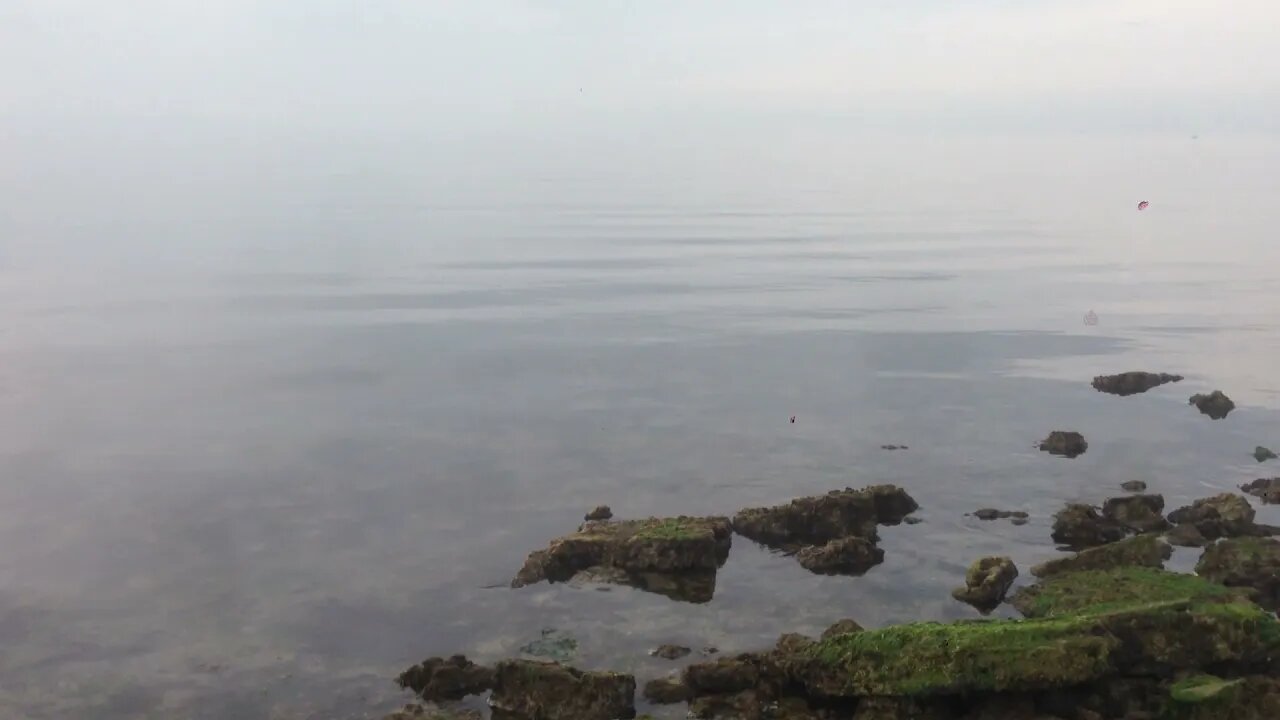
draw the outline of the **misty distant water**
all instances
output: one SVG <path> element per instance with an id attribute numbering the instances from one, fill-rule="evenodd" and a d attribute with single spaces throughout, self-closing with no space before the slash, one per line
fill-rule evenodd
<path id="1" fill-rule="evenodd" d="M 1280 146 L 1274 139 L 1184 134 L 1134 138 L 842 137 L 826 135 L 560 138 L 449 154 L 372 138 L 362 143 L 205 144 L 158 138 L 165 151 L 142 154 L 143 134 L 94 140 L 55 159 L 24 156 L 32 176 L 6 186 L 0 281 L 0 716 L 19 718 L 372 718 L 404 701 L 391 678 L 422 657 L 463 652 L 482 662 L 510 655 L 550 626 L 576 635 L 579 667 L 633 670 L 642 682 L 676 666 L 646 654 L 662 641 L 744 651 L 851 616 L 864 625 L 977 616 L 948 595 L 976 556 L 1009 553 L 1022 568 L 1051 556 L 1050 516 L 1065 501 L 1101 502 L 1127 480 L 1144 480 L 1173 506 L 1277 471 L 1250 457 L 1256 444 L 1280 448 L 1280 285 L 1275 174 Z M 709 604 L 695 605 L 619 587 L 607 593 L 561 585 L 507 588 L 526 553 L 575 528 L 588 508 L 607 502 L 619 517 L 716 513 L 867 483 L 899 483 L 921 502 L 924 524 L 882 529 L 886 561 L 861 578 L 819 577 L 738 537 Z M 1126 399 L 1093 392 L 1092 376 L 1135 369 L 1181 373 L 1187 380 Z M 1055 428 L 1083 432 L 1090 450 L 1071 461 L 1037 452 L 1032 445 Z M 1239 408 L 1216 423 L 1187 406 L 1188 395 L 1222 389 Z M 1030 524 L 982 523 L 964 514 L 985 506 L 1029 511 Z"/>

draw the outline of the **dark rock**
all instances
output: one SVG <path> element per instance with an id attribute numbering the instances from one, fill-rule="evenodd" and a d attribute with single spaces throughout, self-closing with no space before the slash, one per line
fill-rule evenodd
<path id="1" fill-rule="evenodd" d="M 945 702 L 934 701 L 924 698 L 869 696 L 861 699 L 853 716 L 853 720 L 952 720 L 954 716 Z"/>
<path id="2" fill-rule="evenodd" d="M 892 450 L 901 450 L 909 449 L 907 445 L 903 445 L 886 444 L 881 446 L 881 449 Z"/>
<path id="3" fill-rule="evenodd" d="M 1128 481 L 1121 484 L 1122 489 L 1129 492 L 1142 492 L 1147 489 L 1147 485 L 1144 481 Z"/>
<path id="4" fill-rule="evenodd" d="M 1052 431 L 1048 437 L 1040 443 L 1039 449 L 1052 454 L 1073 458 L 1086 452 L 1088 445 L 1084 438 L 1080 433 L 1072 431 Z"/>
<path id="5" fill-rule="evenodd" d="M 676 517 L 627 521 L 590 521 L 583 524 L 576 533 L 554 540 L 547 549 L 532 552 L 512 583 L 515 588 L 542 581 L 566 582 L 584 571 L 590 571 L 591 578 L 579 581 L 600 580 L 625 584 L 668 595 L 660 588 L 672 584 L 677 588 L 670 596 L 680 598 L 685 594 L 681 579 L 687 577 L 701 596 L 708 583 L 713 591 L 716 569 L 725 562 L 731 543 L 732 528 L 726 517 Z"/>
<path id="6" fill-rule="evenodd" d="M 774 654 L 785 655 L 800 653 L 806 651 L 815 644 L 815 640 L 807 636 L 796 633 L 786 633 L 781 636 L 775 645 Z"/>
<path id="7" fill-rule="evenodd" d="M 1168 519 L 1176 525 L 1193 524 L 1205 538 L 1233 537 L 1252 534 L 1254 525 L 1255 511 L 1245 498 L 1231 493 L 1224 493 L 1194 501 L 1192 505 L 1180 508 L 1169 514 Z"/>
<path id="8" fill-rule="evenodd" d="M 957 588 L 952 591 L 953 598 L 971 605 L 985 614 L 993 609 L 1003 601 L 1008 590 L 1019 574 L 1012 560 L 1006 557 L 984 557 L 973 563 L 966 572 L 965 587 Z"/>
<path id="9" fill-rule="evenodd" d="M 733 529 L 740 534 L 762 544 L 775 548 L 794 549 L 806 545 L 821 545 L 835 539 L 853 536 L 875 541 L 877 524 L 897 524 L 919 506 L 903 489 L 890 485 L 879 485 L 857 490 L 850 489 L 833 491 L 824 495 L 799 498 L 781 506 L 744 509 L 733 517 Z"/>
<path id="10" fill-rule="evenodd" d="M 1254 451 L 1253 455 L 1258 462 L 1263 462 L 1272 459 L 1277 459 L 1278 456 L 1272 451 L 1270 449 L 1263 446 L 1257 446 Z"/>
<path id="11" fill-rule="evenodd" d="M 1213 541 L 1204 536 L 1196 526 L 1192 524 L 1186 524 L 1184 525 L 1177 525 L 1167 532 L 1164 537 L 1169 544 L 1184 547 L 1204 547 Z"/>
<path id="12" fill-rule="evenodd" d="M 1028 519 L 1025 517 L 1015 517 L 1010 520 L 1011 525 L 1020 526 L 1028 524 Z"/>
<path id="13" fill-rule="evenodd" d="M 1189 404 L 1195 405 L 1200 412 L 1215 420 L 1224 418 L 1235 408 L 1235 404 L 1224 394 L 1220 390 L 1215 390 L 1208 395 L 1202 394 L 1196 394 L 1190 397 Z"/>
<path id="14" fill-rule="evenodd" d="M 691 695 L 689 690 L 679 678 L 658 678 L 646 683 L 643 690 L 643 695 L 646 700 L 655 704 L 670 704 L 686 702 L 690 699 Z"/>
<path id="15" fill-rule="evenodd" d="M 382 720 L 482 720 L 481 714 L 477 711 L 469 709 L 430 710 L 420 704 L 409 703 L 401 709 L 386 716 Z"/>
<path id="16" fill-rule="evenodd" d="M 1280 477 L 1275 478 L 1259 479 L 1245 485 L 1241 485 L 1241 490 L 1262 500 L 1268 504 L 1275 504 L 1280 503 Z"/>
<path id="17" fill-rule="evenodd" d="M 854 620 L 846 618 L 838 621 L 826 629 L 822 634 L 820 639 L 825 640 L 833 636 L 837 635 L 860 632 L 864 630 L 862 626 Z"/>
<path id="18" fill-rule="evenodd" d="M 1268 538 L 1239 538 L 1223 540 L 1206 549 L 1196 567 L 1196 572 L 1206 578 L 1230 587 L 1240 587 L 1251 588 L 1258 591 L 1254 601 L 1271 610 L 1280 610 L 1280 541 Z"/>
<path id="19" fill-rule="evenodd" d="M 1165 561 L 1171 557 L 1172 548 L 1155 535 L 1141 535 L 1085 550 L 1071 556 L 1053 560 L 1034 566 L 1031 570 L 1032 575 L 1043 578 L 1068 572 L 1087 570 L 1102 570 L 1128 566 L 1140 566 L 1162 568 Z"/>
<path id="20" fill-rule="evenodd" d="M 859 537 L 847 537 L 830 541 L 826 545 L 805 547 L 796 554 L 796 558 L 802 567 L 819 574 L 837 574 L 860 575 L 884 560 L 884 552 L 869 541 Z"/>
<path id="21" fill-rule="evenodd" d="M 701 652 L 705 655 L 714 655 L 719 653 L 719 649 L 714 646 L 708 646 L 703 648 Z"/>
<path id="22" fill-rule="evenodd" d="M 1064 509 L 1055 514 L 1052 537 L 1055 542 L 1073 549 L 1080 549 L 1101 545 L 1123 539 L 1127 533 L 1125 528 L 1116 521 L 1101 516 L 1093 506 L 1069 503 Z"/>
<path id="23" fill-rule="evenodd" d="M 634 700 L 636 685 L 633 675 L 608 672 L 586 672 L 556 663 L 519 660 L 500 661 L 495 668 L 495 684 L 489 703 L 496 710 L 532 720 L 611 720 L 635 717 Z"/>
<path id="24" fill-rule="evenodd" d="M 468 695 L 479 694 L 491 689 L 495 682 L 493 670 L 473 663 L 462 655 L 455 655 L 448 658 L 432 657 L 404 671 L 397 679 L 397 683 L 401 688 L 411 690 L 426 700 L 435 702 L 461 699 Z"/>
<path id="25" fill-rule="evenodd" d="M 991 508 L 982 508 L 971 514 L 981 520 L 991 520 L 1009 518 L 1025 520 L 1029 517 L 1028 513 L 1021 511 L 1008 511 Z"/>
<path id="26" fill-rule="evenodd" d="M 1149 390 L 1164 384 L 1183 380 L 1183 376 L 1164 373 L 1153 373 L 1142 371 L 1132 371 L 1113 375 L 1095 376 L 1092 381 L 1092 387 L 1102 392 L 1122 396 L 1126 396 L 1143 393 Z"/>
<path id="27" fill-rule="evenodd" d="M 776 678 L 776 673 L 769 658 L 757 653 L 744 653 L 736 656 L 723 658 L 709 662 L 692 664 L 685 667 L 683 673 L 683 681 L 695 696 L 737 693 L 766 685 L 772 679 Z"/>
<path id="28" fill-rule="evenodd" d="M 1131 496 L 1107 499 L 1103 505 L 1102 514 L 1105 518 L 1111 519 L 1136 532 L 1160 531 L 1169 527 L 1169 522 L 1163 517 L 1164 497 L 1156 494 L 1140 494 Z"/>
<path id="29" fill-rule="evenodd" d="M 690 704 L 689 715 L 694 718 L 720 718 L 724 720 L 765 720 L 765 710 L 772 698 L 756 690 L 748 689 L 739 692 L 697 696 Z"/>
<path id="30" fill-rule="evenodd" d="M 683 646 L 671 644 L 662 644 L 650 653 L 653 656 L 669 660 L 674 660 L 682 658 L 688 655 L 692 652 L 690 648 Z"/>
<path id="31" fill-rule="evenodd" d="M 588 521 L 610 520 L 613 516 L 610 506 L 605 505 L 598 506 L 587 514 L 584 519 Z"/>
<path id="32" fill-rule="evenodd" d="M 914 525 L 922 523 L 923 519 L 917 516 L 913 516 L 904 517 L 903 523 L 910 525 Z"/>

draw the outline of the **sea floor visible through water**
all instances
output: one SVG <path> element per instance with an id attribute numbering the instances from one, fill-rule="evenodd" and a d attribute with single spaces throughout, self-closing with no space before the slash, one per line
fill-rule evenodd
<path id="1" fill-rule="evenodd" d="M 544 637 L 572 636 L 572 664 L 659 677 L 681 664 L 647 654 L 662 642 L 730 652 L 771 646 L 781 632 L 815 633 L 847 616 L 870 628 L 908 620 L 978 617 L 949 594 L 974 558 L 1001 553 L 1024 568 L 1059 554 L 1049 537 L 1052 514 L 1066 502 L 1100 503 L 1140 479 L 1172 508 L 1280 471 L 1251 457 L 1257 444 L 1280 449 L 1280 307 L 1271 236 L 1276 215 L 1227 170 L 1245 151 L 1205 140 L 1208 174 L 1147 181 L 1140 198 L 1124 191 L 1106 160 L 1056 147 L 1003 178 L 987 172 L 963 198 L 950 196 L 967 165 L 949 157 L 951 174 L 915 170 L 869 196 L 839 183 L 834 159 L 816 175 L 745 173 L 771 181 L 741 192 L 739 179 L 637 177 L 600 188 L 589 173 L 536 185 L 527 200 L 353 202 L 340 207 L 281 206 L 272 217 L 225 217 L 198 232 L 216 239 L 195 262 L 167 255 L 160 264 L 75 265 L 17 253 L 0 279 L 5 338 L 0 348 L 0 686 L 0 716 L 38 720 L 70 718 L 377 718 L 408 700 L 393 677 L 425 656 L 464 653 L 481 663 L 516 654 Z M 695 605 L 623 587 L 508 586 L 527 553 L 576 528 L 590 508 L 608 503 L 617 517 L 724 514 L 838 488 L 897 483 L 919 501 L 922 524 L 881 528 L 885 561 L 860 578 L 818 576 L 738 536 L 709 603 Z M 1183 374 L 1185 380 L 1127 398 L 1091 389 L 1092 376 L 1138 369 Z M 1042 453 L 1034 445 L 1052 430 L 1081 431 L 1090 446 L 1071 460 Z M 1239 407 L 1215 422 L 1187 404 L 1191 393 L 1223 389 Z M 983 506 L 1029 513 L 1025 526 L 967 516 Z M 1190 570 L 1197 553 L 1179 549 L 1169 567 Z M 1258 505 L 1259 522 L 1280 523 L 1278 509 Z M 1054 201 L 1029 202 L 1033 184 Z M 1251 162 L 1276 158 L 1269 144 Z"/>

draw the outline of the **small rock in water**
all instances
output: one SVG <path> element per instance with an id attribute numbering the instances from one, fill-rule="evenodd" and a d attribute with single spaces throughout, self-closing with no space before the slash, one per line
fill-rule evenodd
<path id="1" fill-rule="evenodd" d="M 970 604 L 984 614 L 988 613 L 1003 601 L 1008 590 L 1019 574 L 1012 560 L 1006 557 L 985 557 L 973 563 L 967 571 L 964 587 L 954 589 L 951 594 L 955 599 Z"/>
<path id="2" fill-rule="evenodd" d="M 607 520 L 611 519 L 613 515 L 610 507 L 606 505 L 600 505 L 587 514 L 584 519 L 587 521 L 592 521 Z"/>
<path id="3" fill-rule="evenodd" d="M 910 516 L 903 518 L 903 523 L 910 525 L 918 524 L 923 522 L 922 518 L 915 516 Z"/>
<path id="4" fill-rule="evenodd" d="M 1084 438 L 1079 432 L 1069 431 L 1052 431 L 1048 437 L 1040 443 L 1039 449 L 1052 454 L 1072 458 L 1076 457 L 1086 452 L 1088 445 Z"/>
<path id="5" fill-rule="evenodd" d="M 536 657 L 545 657 L 566 664 L 577 652 L 577 640 L 566 633 L 550 628 L 542 630 L 542 637 L 519 648 L 521 653 Z"/>
<path id="6" fill-rule="evenodd" d="M 1153 373 L 1142 371 L 1132 371 L 1113 375 L 1096 376 L 1092 379 L 1092 386 L 1098 391 L 1121 396 L 1126 396 L 1142 393 L 1164 384 L 1183 380 L 1183 376 L 1164 373 Z"/>
<path id="7" fill-rule="evenodd" d="M 1223 419 L 1236 407 L 1232 400 L 1219 390 L 1215 390 L 1208 394 L 1196 394 L 1190 397 L 1189 404 L 1195 405 L 1201 413 L 1207 415 L 1212 419 Z"/>
<path id="8" fill-rule="evenodd" d="M 1257 446 L 1254 451 L 1253 455 L 1258 462 L 1262 462 L 1273 459 L 1277 459 L 1278 455 L 1269 449 L 1263 446 Z"/>
<path id="9" fill-rule="evenodd" d="M 1028 522 L 1028 518 L 1024 517 L 1015 517 L 1010 520 L 1012 525 L 1019 526 L 1026 525 Z"/>
<path id="10" fill-rule="evenodd" d="M 1102 511 L 1104 517 L 1115 521 L 1136 532 L 1160 531 L 1169 527 L 1169 522 L 1163 517 L 1164 499 L 1160 494 L 1139 494 L 1130 496 L 1105 500 Z"/>
<path id="11" fill-rule="evenodd" d="M 1100 515 L 1094 507 L 1083 504 L 1069 503 L 1054 516 L 1052 539 L 1056 542 L 1076 550 L 1101 545 L 1123 539 L 1128 533 L 1120 523 Z"/>
<path id="12" fill-rule="evenodd" d="M 1180 508 L 1169 514 L 1168 520 L 1177 525 L 1191 524 L 1207 539 L 1251 535 L 1255 533 L 1255 511 L 1245 498 L 1229 493 L 1223 493 L 1218 495 L 1193 501 L 1192 505 Z"/>
<path id="13" fill-rule="evenodd" d="M 884 444 L 886 445 L 880 445 L 881 449 L 890 450 L 896 450 L 903 449 L 901 450 L 910 449 L 906 445 Z"/>
<path id="14" fill-rule="evenodd" d="M 982 508 L 971 514 L 979 519 L 988 521 L 998 519 L 1013 518 L 1017 525 L 1022 523 L 1016 523 L 1017 520 L 1025 521 L 1029 516 L 1027 512 L 1021 511 L 1007 511 L 990 508 Z"/>
<path id="15" fill-rule="evenodd" d="M 1136 481 L 1128 481 L 1121 484 L 1121 489 L 1131 492 L 1144 492 L 1147 488 L 1146 482 L 1134 480 Z"/>
<path id="16" fill-rule="evenodd" d="M 796 553 L 796 558 L 802 567 L 818 574 L 837 574 L 860 575 L 884 560 L 884 552 L 869 541 L 859 537 L 847 537 L 831 541 L 823 546 L 808 546 Z"/>
<path id="17" fill-rule="evenodd" d="M 673 644 L 662 644 L 650 653 L 653 656 L 669 660 L 675 660 L 686 656 L 691 653 L 691 649 L 687 647 Z"/>
<path id="18" fill-rule="evenodd" d="M 708 646 L 703 648 L 701 652 L 705 655 L 713 655 L 719 653 L 719 649 L 714 646 Z"/>
<path id="19" fill-rule="evenodd" d="M 1275 504 L 1280 503 L 1280 477 L 1275 478 L 1263 478 L 1241 486 L 1241 490 L 1262 500 L 1268 504 Z"/>

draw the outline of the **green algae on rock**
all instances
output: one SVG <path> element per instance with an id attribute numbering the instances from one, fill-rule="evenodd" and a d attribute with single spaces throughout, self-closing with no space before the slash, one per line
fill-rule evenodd
<path id="1" fill-rule="evenodd" d="M 494 669 L 495 684 L 489 703 L 495 712 L 530 720 L 611 720 L 635 717 L 634 699 L 636 684 L 633 676 L 621 673 L 581 671 L 558 663 L 521 660 L 507 660 L 498 662 Z"/>
<path id="2" fill-rule="evenodd" d="M 974 562 L 967 570 L 965 582 L 965 586 L 956 588 L 952 592 L 953 598 L 971 605 L 984 614 L 988 613 L 1003 601 L 1009 588 L 1018 576 L 1018 571 L 1012 560 L 1006 557 L 985 557 Z"/>
<path id="3" fill-rule="evenodd" d="M 1255 599 L 1262 606 L 1273 610 L 1280 609 L 1280 541 L 1270 538 L 1248 537 L 1224 540 L 1206 549 L 1196 567 L 1197 573 L 1214 581 L 1230 587 L 1248 588 L 1256 592 Z"/>
<path id="4" fill-rule="evenodd" d="M 1230 589 L 1196 577 L 1143 568 L 1124 568 L 1117 570 L 1067 573 L 1020 592 L 1018 606 L 1032 619 L 910 624 L 828 638 L 810 648 L 792 670 L 812 693 L 827 697 L 874 696 L 906 696 L 1042 690 L 1077 685 L 1130 672 L 1161 673 L 1222 663 L 1246 665 L 1268 662 L 1280 649 L 1280 622 Z"/>
<path id="5" fill-rule="evenodd" d="M 1172 548 L 1160 539 L 1159 535 L 1145 534 L 1082 551 L 1071 556 L 1047 561 L 1031 568 L 1031 574 L 1040 578 L 1087 570 L 1100 570 L 1131 566 L 1143 566 L 1161 569 L 1172 554 Z"/>
<path id="6" fill-rule="evenodd" d="M 1225 680 L 1211 675 L 1199 674 L 1190 676 L 1173 684 L 1170 688 L 1170 696 L 1175 702 L 1186 703 L 1198 703 L 1222 697 L 1226 691 L 1242 683 L 1244 679 Z"/>

